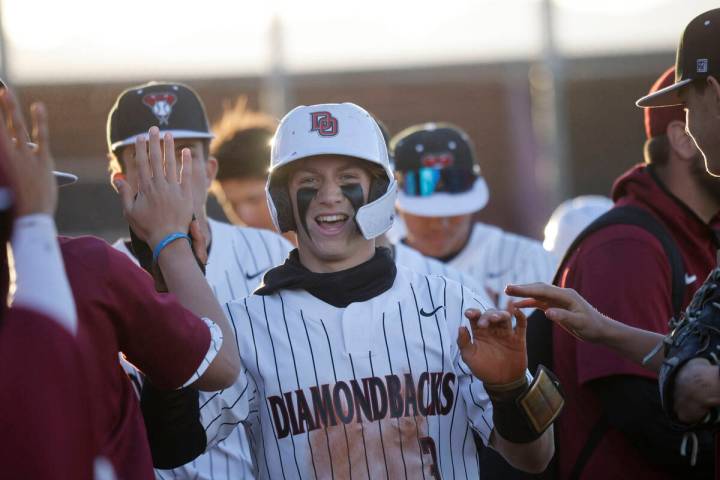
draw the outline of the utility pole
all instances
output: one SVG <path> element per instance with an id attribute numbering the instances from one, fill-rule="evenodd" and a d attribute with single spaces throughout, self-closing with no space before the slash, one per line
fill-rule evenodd
<path id="1" fill-rule="evenodd" d="M 260 105 L 262 110 L 277 118 L 284 116 L 288 108 L 288 83 L 287 74 L 285 69 L 284 46 L 283 26 L 279 15 L 275 14 L 270 21 L 269 36 L 269 67 L 262 83 L 262 88 L 260 94 Z"/>
<path id="2" fill-rule="evenodd" d="M 4 82 L 9 83 L 9 77 L 7 55 L 7 48 L 3 22 L 4 18 L 3 11 L 4 2 L 0 0 L 0 77 Z"/>
<path id="3" fill-rule="evenodd" d="M 542 0 L 540 6 L 540 17 L 542 37 L 542 51 L 540 61 L 531 67 L 529 78 L 530 82 L 533 126 L 538 144 L 538 153 L 536 174 L 542 191 L 546 192 L 551 209 L 573 194 L 571 182 L 573 177 L 569 156 L 565 92 L 565 67 L 563 57 L 558 51 L 555 39 L 553 0 Z"/>

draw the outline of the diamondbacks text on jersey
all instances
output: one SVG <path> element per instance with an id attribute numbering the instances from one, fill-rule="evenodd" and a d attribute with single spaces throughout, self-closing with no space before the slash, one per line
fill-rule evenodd
<path id="1" fill-rule="evenodd" d="M 470 429 L 475 429 L 487 444 L 492 428 L 492 406 L 480 381 L 474 378 L 460 359 L 456 342 L 458 326 L 469 324 L 462 313 L 468 308 L 486 309 L 476 294 L 456 282 L 435 275 L 425 276 L 400 267 L 392 288 L 369 301 L 351 304 L 345 309 L 332 307 L 302 290 L 284 290 L 271 296 L 252 296 L 240 302 L 231 302 L 226 306 L 240 341 L 240 351 L 249 382 L 257 387 L 256 399 L 218 413 L 226 424 L 245 422 L 250 426 L 258 478 L 345 478 L 351 475 L 402 478 L 478 477 L 478 455 Z"/>

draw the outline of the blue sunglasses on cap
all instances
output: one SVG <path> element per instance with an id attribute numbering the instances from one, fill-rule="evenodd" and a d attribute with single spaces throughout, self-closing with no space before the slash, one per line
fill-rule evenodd
<path id="1" fill-rule="evenodd" d="M 398 184 L 402 192 L 409 196 L 427 196 L 437 193 L 446 193 L 455 194 L 467 192 L 472 189 L 474 183 L 478 177 L 477 173 L 466 169 L 452 168 L 452 167 L 440 169 L 432 167 L 421 167 L 418 169 L 396 173 Z"/>

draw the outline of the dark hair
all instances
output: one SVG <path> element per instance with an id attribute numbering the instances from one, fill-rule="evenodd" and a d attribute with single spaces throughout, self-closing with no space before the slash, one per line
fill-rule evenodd
<path id="1" fill-rule="evenodd" d="M 670 154 L 671 147 L 669 139 L 665 133 L 661 135 L 658 135 L 646 140 L 643 151 L 645 163 L 655 165 L 662 166 L 667 165 Z"/>
<path id="2" fill-rule="evenodd" d="M 211 153 L 218 161 L 218 169 L 217 180 L 252 177 L 253 178 L 266 179 L 270 160 L 271 143 L 277 123 L 272 117 L 263 113 L 249 110 L 247 106 L 247 97 L 241 96 L 233 104 L 225 102 L 223 114 L 213 127 L 213 131 L 215 135 L 211 145 Z"/>

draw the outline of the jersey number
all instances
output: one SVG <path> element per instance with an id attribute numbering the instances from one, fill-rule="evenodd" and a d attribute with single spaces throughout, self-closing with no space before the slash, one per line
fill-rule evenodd
<path id="1" fill-rule="evenodd" d="M 430 469 L 430 473 L 431 477 L 437 480 L 441 479 L 437 464 L 437 457 L 436 446 L 434 441 L 432 437 L 426 436 L 419 439 L 420 446 L 423 454 L 430 454 L 433 462 L 429 465 Z"/>

